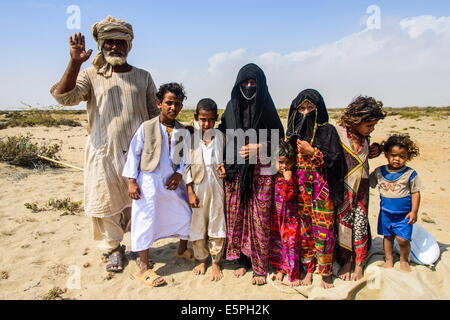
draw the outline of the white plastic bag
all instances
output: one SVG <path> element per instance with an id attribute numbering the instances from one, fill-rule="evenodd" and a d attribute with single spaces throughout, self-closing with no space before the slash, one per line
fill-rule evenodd
<path id="1" fill-rule="evenodd" d="M 413 225 L 413 229 L 411 239 L 411 246 L 410 261 L 419 264 L 431 266 L 436 262 L 440 255 L 440 249 L 438 244 L 433 236 L 424 228 L 417 223 Z M 400 254 L 399 246 L 396 240 L 394 242 L 394 249 L 396 253 Z"/>

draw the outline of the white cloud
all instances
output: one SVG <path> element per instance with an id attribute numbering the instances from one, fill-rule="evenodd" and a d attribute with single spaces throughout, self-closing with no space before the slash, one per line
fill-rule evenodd
<path id="1" fill-rule="evenodd" d="M 223 107 L 228 100 L 233 83 L 239 69 L 247 62 L 255 62 L 265 71 L 270 91 L 277 107 L 288 107 L 292 99 L 303 89 L 312 87 L 321 91 L 329 107 L 344 107 L 356 96 L 360 94 L 375 96 L 389 106 L 407 106 L 450 105 L 450 40 L 450 17 L 420 16 L 401 20 L 382 22 L 380 30 L 364 30 L 327 44 L 308 50 L 283 54 L 271 51 L 257 55 L 253 55 L 242 49 L 217 54 L 209 59 L 208 72 L 184 83 L 191 88 L 191 98 L 188 105 L 194 105 L 197 97 L 209 96 L 214 99 Z"/>
<path id="2" fill-rule="evenodd" d="M 405 19 L 400 22 L 400 26 L 408 31 L 409 35 L 413 39 L 420 37 L 424 32 L 428 31 L 432 32 L 438 36 L 442 36 L 448 39 L 450 36 L 450 17 L 444 17 L 436 18 L 430 15 L 423 15 L 425 16 L 414 17 L 416 18 Z"/>
<path id="3" fill-rule="evenodd" d="M 397 20 L 382 16 L 381 29 L 367 30 L 360 31 L 333 42 L 306 50 L 287 53 L 272 51 L 257 54 L 250 52 L 251 48 L 241 48 L 215 54 L 208 59 L 203 67 L 196 65 L 188 65 L 182 70 L 165 69 L 162 65 L 158 69 L 150 68 L 157 85 L 169 81 L 179 81 L 184 84 L 188 95 L 187 106 L 193 107 L 200 98 L 211 97 L 223 108 L 228 100 L 239 69 L 246 63 L 255 62 L 265 71 L 270 92 L 277 107 L 288 107 L 293 98 L 304 88 L 314 88 L 322 92 L 328 107 L 344 107 L 356 96 L 360 94 L 373 96 L 383 101 L 386 106 L 445 106 L 450 105 L 450 17 L 435 17 L 426 15 Z M 45 73 L 28 76 L 28 68 L 14 65 L 14 74 L 8 75 L 2 83 L 5 92 L 11 93 L 3 96 L 2 107 L 20 105 L 20 100 L 32 103 L 51 104 L 55 102 L 48 93 L 48 87 L 58 79 L 66 63 L 65 57 L 61 57 L 57 65 L 48 66 Z M 145 62 L 136 61 L 136 65 L 145 68 Z M 23 82 L 23 74 L 27 74 L 27 83 Z"/>
<path id="4" fill-rule="evenodd" d="M 245 49 L 238 49 L 231 52 L 224 52 L 216 54 L 210 58 L 209 58 L 208 62 L 209 62 L 208 72 L 212 74 L 216 73 L 217 69 L 218 68 L 222 68 L 226 65 L 234 64 L 241 61 L 246 51 Z"/>

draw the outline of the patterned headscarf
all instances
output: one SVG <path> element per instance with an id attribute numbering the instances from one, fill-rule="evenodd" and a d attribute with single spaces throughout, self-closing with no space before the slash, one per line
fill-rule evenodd
<path id="1" fill-rule="evenodd" d="M 97 70 L 97 73 L 102 75 L 106 77 L 111 77 L 113 68 L 112 69 L 112 65 L 107 62 L 103 54 L 102 50 L 104 42 L 109 39 L 116 40 L 123 40 L 127 41 L 128 46 L 127 53 L 131 50 L 132 46 L 132 41 L 134 36 L 131 24 L 130 24 L 123 20 L 115 18 L 111 16 L 107 16 L 104 20 L 96 23 L 92 26 L 92 33 L 97 45 L 99 52 L 94 59 L 92 63 Z"/>

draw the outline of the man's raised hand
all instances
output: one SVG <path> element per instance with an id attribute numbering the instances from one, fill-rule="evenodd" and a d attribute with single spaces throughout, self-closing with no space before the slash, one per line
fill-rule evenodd
<path id="1" fill-rule="evenodd" d="M 86 53 L 85 48 L 85 39 L 83 35 L 82 34 L 78 32 L 73 35 L 74 36 L 69 37 L 70 47 L 70 55 L 72 60 L 76 62 L 83 63 L 89 59 L 92 53 L 92 49 L 89 49 Z"/>

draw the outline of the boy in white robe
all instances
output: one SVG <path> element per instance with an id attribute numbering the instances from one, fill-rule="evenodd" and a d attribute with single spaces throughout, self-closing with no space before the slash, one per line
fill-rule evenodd
<path id="1" fill-rule="evenodd" d="M 122 175 L 128 178 L 128 188 L 129 196 L 133 199 L 132 208 L 131 237 L 132 251 L 139 252 L 140 271 L 135 278 L 149 286 L 159 286 L 165 283 L 164 279 L 151 270 L 149 264 L 149 249 L 156 240 L 171 237 L 181 238 L 178 255 L 188 252 L 187 245 L 191 220 L 191 210 L 187 201 L 186 187 L 182 179 L 182 174 L 184 167 L 184 156 L 187 152 L 187 145 L 190 135 L 188 131 L 175 119 L 182 107 L 185 96 L 183 87 L 176 83 L 170 83 L 161 86 L 157 94 L 157 106 L 160 110 L 160 116 L 145 122 L 138 128 L 130 144 L 126 162 Z"/>
<path id="2" fill-rule="evenodd" d="M 216 102 L 210 99 L 201 99 L 198 104 L 195 115 L 194 134 L 190 138 L 188 157 L 183 176 L 187 185 L 189 203 L 193 210 L 190 238 L 194 252 L 194 257 L 200 262 L 193 270 L 194 274 L 198 275 L 206 273 L 207 258 L 211 255 L 212 261 L 212 272 L 211 281 L 219 281 L 223 276 L 220 266 L 220 261 L 226 237 L 226 227 L 224 211 L 224 196 L 223 179 L 225 175 L 225 170 L 223 163 L 224 135 L 214 127 L 218 117 Z"/>

